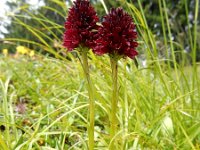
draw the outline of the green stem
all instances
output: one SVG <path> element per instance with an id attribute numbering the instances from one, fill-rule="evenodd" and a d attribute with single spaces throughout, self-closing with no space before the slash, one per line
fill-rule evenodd
<path id="1" fill-rule="evenodd" d="M 174 47 L 173 42 L 171 38 L 172 37 L 172 33 L 171 31 L 169 19 L 168 15 L 167 8 L 165 0 L 162 0 L 163 4 L 164 13 L 166 21 L 166 22 L 168 33 L 170 45 L 171 55 L 172 53 L 172 59 L 174 64 L 175 74 L 177 82 L 178 83 L 180 83 L 179 79 L 178 70 L 177 64 L 176 60 Z M 176 84 L 179 85 L 181 84 Z"/>
<path id="2" fill-rule="evenodd" d="M 163 8 L 161 2 L 162 4 L 161 0 L 158 1 L 159 5 L 159 9 L 161 18 L 162 28 L 164 40 L 164 44 L 165 48 L 167 61 L 168 67 L 170 70 L 171 72 L 171 67 L 170 63 L 169 59 L 170 61 L 169 51 L 167 41 L 166 28 L 165 27 L 166 25 L 164 19 Z"/>
<path id="3" fill-rule="evenodd" d="M 195 84 L 198 85 L 199 85 L 197 72 L 196 55 L 197 57 L 197 32 L 198 34 L 197 29 L 197 25 L 198 25 L 197 23 L 199 11 L 199 0 L 196 0 L 195 7 L 194 22 L 194 23 L 193 37 L 194 37 L 193 43 L 192 56 L 193 73 L 193 78 L 192 87 L 193 91 L 195 88 Z M 197 90 L 199 91 L 199 86 L 197 86 Z M 194 110 L 194 107 L 193 108 Z"/>
<path id="4" fill-rule="evenodd" d="M 89 119 L 88 134 L 89 140 L 88 142 L 89 150 L 93 150 L 94 148 L 94 114 L 95 108 L 94 95 L 92 83 L 90 78 L 89 71 L 88 61 L 87 50 L 86 52 L 83 48 L 82 54 L 81 52 L 82 58 L 83 68 L 85 76 L 87 80 L 88 86 L 89 102 Z"/>
<path id="5" fill-rule="evenodd" d="M 0 79 L 0 85 L 2 88 L 3 98 L 2 96 L 3 100 L 3 106 L 2 110 L 3 108 L 4 117 L 4 121 L 6 129 L 5 131 L 6 143 L 7 144 L 11 143 L 10 142 L 10 119 L 9 110 L 8 99 L 7 95 L 8 97 L 8 91 L 10 79 L 9 77 L 4 84 Z"/>
<path id="6" fill-rule="evenodd" d="M 117 73 L 118 68 L 117 61 L 119 60 L 112 58 L 110 59 L 111 63 L 112 73 L 113 86 L 112 97 L 111 112 L 111 119 L 110 117 L 111 125 L 111 130 L 110 132 L 111 136 L 111 140 L 113 140 L 110 147 L 110 150 L 114 150 L 116 147 L 116 143 L 114 139 L 113 139 L 116 133 L 117 129 L 118 122 L 117 119 L 117 114 L 116 116 L 117 110 L 118 97 L 117 82 Z"/>
<path id="7" fill-rule="evenodd" d="M 6 143 L 4 141 L 6 140 L 3 140 L 1 133 L 0 136 L 0 150 L 2 148 L 4 150 L 9 150 L 9 149 Z"/>

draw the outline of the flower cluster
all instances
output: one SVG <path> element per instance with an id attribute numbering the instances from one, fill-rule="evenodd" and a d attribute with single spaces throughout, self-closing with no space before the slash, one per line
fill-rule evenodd
<path id="1" fill-rule="evenodd" d="M 16 49 L 17 50 L 16 53 L 17 55 L 21 55 L 19 54 L 24 55 L 30 55 L 28 56 L 33 57 L 35 54 L 34 50 L 32 50 L 26 47 L 22 46 L 17 46 Z"/>
<path id="2" fill-rule="evenodd" d="M 90 4 L 88 0 L 78 0 L 74 2 L 74 6 L 70 9 L 68 18 L 65 24 L 64 43 L 63 45 L 70 51 L 80 46 L 92 48 L 94 53 L 101 55 L 107 53 L 112 57 L 125 57 L 127 56 L 132 59 L 139 53 L 135 50 L 139 43 L 136 42 L 137 34 L 133 21 L 130 15 L 121 8 L 112 8 L 108 15 L 105 16 L 101 26 L 97 26 L 98 18 L 94 9 Z"/>
<path id="3" fill-rule="evenodd" d="M 75 0 L 73 7 L 70 9 L 68 17 L 66 22 L 65 23 L 64 43 L 63 44 L 69 51 L 73 50 L 75 48 L 79 47 L 80 45 L 84 47 L 90 47 L 91 49 L 93 42 L 93 37 L 98 27 L 96 23 L 97 23 L 99 19 L 98 18 L 96 13 L 94 9 L 90 4 L 88 0 L 77 0 L 76 2 Z"/>
<path id="4" fill-rule="evenodd" d="M 8 54 L 8 49 L 3 49 L 2 52 L 4 56 L 7 56 Z"/>
<path id="5" fill-rule="evenodd" d="M 101 26 L 98 31 L 98 38 L 95 42 L 95 46 L 93 49 L 96 54 L 101 55 L 105 53 L 109 53 L 112 56 L 119 56 L 123 57 L 127 56 L 131 58 L 133 58 L 138 54 L 135 48 L 139 45 L 138 44 L 135 40 L 137 37 L 137 33 L 135 30 L 135 26 L 133 22 L 131 17 L 125 12 L 124 12 L 122 8 L 118 8 L 116 9 L 112 8 L 109 14 L 105 16 Z"/>

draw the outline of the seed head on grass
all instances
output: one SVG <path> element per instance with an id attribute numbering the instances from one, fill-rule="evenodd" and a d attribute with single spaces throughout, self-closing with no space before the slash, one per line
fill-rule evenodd
<path id="1" fill-rule="evenodd" d="M 69 50 L 67 51 L 72 51 L 73 49 L 78 47 L 80 46 L 87 47 L 91 48 L 91 47 L 93 43 L 93 37 L 95 34 L 95 29 L 96 31 L 98 27 L 96 24 L 99 19 L 98 18 L 96 13 L 94 9 L 90 4 L 88 0 L 76 0 L 73 6 L 69 11 L 68 17 L 65 23 L 65 26 L 64 41 L 63 45 Z"/>
<path id="2" fill-rule="evenodd" d="M 139 53 L 135 50 L 138 45 L 136 41 L 137 36 L 137 32 L 135 30 L 135 26 L 130 15 L 127 13 L 121 8 L 112 8 L 108 15 L 105 16 L 101 27 L 99 27 L 98 31 L 97 40 L 95 40 L 95 46 L 93 49 L 96 54 L 101 55 L 107 53 L 111 56 L 115 55 L 116 56 L 120 57 L 124 57 L 128 56 L 132 59 Z"/>

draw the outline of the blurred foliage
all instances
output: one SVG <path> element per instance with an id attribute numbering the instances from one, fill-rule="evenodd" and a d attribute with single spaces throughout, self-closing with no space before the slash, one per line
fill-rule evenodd
<path id="1" fill-rule="evenodd" d="M 16 2 L 7 2 L 7 4 L 11 9 L 12 10 L 17 10 L 13 16 L 12 14 L 9 18 L 11 19 L 11 24 L 7 25 L 6 27 L 9 32 L 9 33 L 4 35 L 6 39 L 7 38 L 14 38 L 25 39 L 36 42 L 37 43 L 41 43 L 41 40 L 32 33 L 31 30 L 36 30 L 34 31 L 44 33 L 45 41 L 50 45 L 48 46 L 54 47 L 55 42 L 51 42 L 58 39 L 62 39 L 62 31 L 58 30 L 58 27 L 51 23 L 54 22 L 56 22 L 55 23 L 63 26 L 65 21 L 65 18 L 63 17 L 66 12 L 66 10 L 62 8 L 56 3 L 52 1 L 48 0 L 42 0 L 45 4 L 45 6 L 40 7 L 37 9 L 33 9 L 31 5 L 27 3 L 29 1 L 25 0 L 19 0 L 15 3 Z M 12 52 L 16 51 L 15 50 L 16 45 L 15 44 L 19 45 L 21 44 L 22 46 L 22 42 L 12 43 L 12 42 L 4 46 L 9 49 Z M 44 53 L 44 51 L 38 48 L 38 47 L 31 44 L 25 43 L 25 45 L 23 41 L 23 45 L 30 48 Z M 30 30 L 27 30 L 27 26 L 30 27 Z M 44 21 L 46 20 L 50 20 L 48 22 Z M 2 49 L 2 46 L 0 46 L 0 49 Z"/>
<path id="2" fill-rule="evenodd" d="M 176 1 L 166 0 L 166 3 L 168 10 L 167 10 L 169 18 L 169 22 L 171 30 L 172 36 L 172 40 L 173 40 L 176 53 L 176 59 L 179 63 L 183 58 L 182 54 L 181 49 L 184 49 L 184 53 L 188 54 L 187 55 L 187 61 L 191 61 L 191 57 L 192 49 L 189 39 L 188 30 L 189 28 L 192 32 L 194 29 L 194 22 L 195 4 L 195 0 L 178 0 Z M 165 49 L 163 48 L 164 42 L 163 44 L 164 38 L 162 28 L 161 20 L 161 16 L 159 10 L 159 2 L 156 0 L 146 1 L 148 0 L 142 0 L 142 3 L 145 14 L 148 24 L 150 28 L 158 39 L 159 39 L 157 43 L 160 48 L 161 49 Z M 197 46 L 197 61 L 200 61 L 200 44 L 198 41 Z M 197 32 L 197 37 L 200 37 L 200 32 Z M 186 13 L 186 8 L 187 6 L 188 12 L 188 17 Z M 198 30 L 200 29 L 200 25 L 198 21 Z M 188 25 L 187 20 L 188 18 L 189 23 L 189 27 Z M 167 27 L 165 27 L 166 32 L 167 34 Z M 161 52 L 161 54 L 165 54 L 165 52 Z M 186 7 L 185 4 L 186 1 L 187 5 Z M 170 38 L 168 35 L 168 39 Z"/>
<path id="3" fill-rule="evenodd" d="M 73 2 L 70 0 L 65 1 L 63 0 L 44 0 L 45 6 L 42 6 L 37 9 L 32 9 L 31 5 L 29 5 L 27 0 L 18 0 L 17 3 L 9 2 L 7 4 L 12 10 L 16 10 L 15 15 L 10 17 L 11 19 L 11 24 L 6 26 L 9 33 L 5 34 L 5 38 L 22 38 L 41 43 L 41 40 L 29 31 L 21 24 L 19 24 L 19 21 L 36 29 L 47 36 L 42 36 L 48 44 L 55 49 L 59 49 L 62 42 L 63 27 L 68 9 Z M 176 1 L 166 0 L 167 10 L 169 18 L 169 22 L 172 34 L 172 37 L 167 37 L 173 39 L 176 55 L 177 61 L 181 62 L 183 55 L 180 49 L 184 50 L 188 63 L 191 59 L 191 54 L 192 48 L 190 42 L 188 33 L 188 29 L 192 29 L 190 30 L 193 31 L 194 25 L 194 20 L 195 0 L 178 0 Z M 160 56 L 164 58 L 166 54 L 164 51 L 168 48 L 164 48 L 164 38 L 162 29 L 161 18 L 159 7 L 158 0 L 140 0 L 142 5 L 147 22 L 152 32 L 157 39 L 157 45 L 159 50 Z M 129 11 L 129 9 L 126 4 L 126 2 L 133 3 L 139 9 L 138 1 L 124 0 L 112 1 L 114 0 L 105 0 L 105 4 L 108 10 L 112 7 L 116 7 L 120 6 Z M 91 0 L 92 3 L 101 19 L 105 15 L 105 11 L 100 0 Z M 15 44 L 22 44 L 19 42 L 17 43 L 13 43 L 1 45 L 0 49 L 6 48 L 10 50 L 14 50 Z M 197 58 L 196 56 L 197 61 L 200 61 L 200 44 L 199 40 L 197 40 Z M 25 46 L 38 51 L 45 52 L 36 46 L 34 46 L 31 44 L 25 44 Z M 197 30 L 200 30 L 200 25 L 198 20 Z M 200 37 L 200 32 L 197 32 L 197 39 Z M 186 15 L 186 6 L 188 11 L 188 16 Z M 48 22 L 43 22 L 42 20 L 50 20 Z M 187 18 L 189 22 L 189 27 L 188 25 Z M 54 21 L 57 25 L 53 24 Z M 185 4 L 187 1 L 187 7 Z M 64 7 L 63 4 L 67 4 Z M 167 27 L 164 29 L 167 30 Z"/>

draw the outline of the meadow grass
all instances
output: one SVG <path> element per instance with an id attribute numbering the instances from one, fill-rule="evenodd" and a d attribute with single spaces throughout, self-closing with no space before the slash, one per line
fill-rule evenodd
<path id="1" fill-rule="evenodd" d="M 8 149 L 18 148 L 27 149 L 47 149 L 50 147 L 56 149 L 87 149 L 87 135 L 86 129 L 88 124 L 87 119 L 88 99 L 86 90 L 84 77 L 78 59 L 73 61 L 62 61 L 57 59 L 40 56 L 33 60 L 24 56 L 17 58 L 1 58 L 1 98 L 3 99 L 1 107 L 1 125 L 6 125 L 6 131 L 1 131 L 2 141 L 6 146 L 10 142 Z M 162 73 L 162 79 L 160 79 L 159 74 L 146 67 L 137 68 L 132 60 L 122 60 L 119 64 L 119 104 L 118 117 L 120 124 L 120 130 L 115 138 L 120 140 L 120 149 L 141 149 L 145 148 L 154 149 L 171 149 L 175 148 L 180 149 L 199 149 L 199 134 L 200 130 L 199 119 L 199 113 L 198 90 L 192 90 L 192 77 L 191 75 L 192 67 L 186 67 L 183 72 L 178 72 L 179 78 L 181 85 L 177 85 L 176 79 L 174 77 L 174 71 L 169 74 L 167 70 Z M 90 53 L 90 59 L 91 76 L 97 91 L 96 95 L 95 124 L 95 144 L 96 149 L 107 149 L 109 142 L 109 121 L 110 107 L 112 88 L 111 70 L 109 64 L 109 60 L 107 57 L 99 58 Z M 21 114 L 17 109 L 19 101 L 26 105 L 26 111 Z M 166 85 L 163 85 L 163 79 Z M 8 132 L 7 128 L 11 129 Z"/>
<path id="2" fill-rule="evenodd" d="M 139 41 L 140 45 L 138 51 L 144 54 L 146 65 L 141 57 L 137 58 L 138 66 L 133 60 L 127 59 L 121 59 L 119 62 L 118 78 L 119 84 L 119 101 L 118 105 L 117 116 L 119 123 L 119 130 L 114 138 L 119 142 L 118 149 L 130 150 L 137 149 L 191 149 L 195 150 L 200 148 L 200 80 L 199 74 L 200 72 L 199 64 L 195 62 L 196 52 L 196 26 L 193 31 L 189 29 L 189 38 L 192 49 L 192 65 L 187 66 L 177 63 L 174 47 L 176 43 L 166 36 L 171 36 L 171 32 L 165 0 L 159 0 L 160 12 L 163 30 L 164 44 L 166 51 L 166 58 L 160 58 L 159 53 L 159 48 L 156 44 L 157 40 L 148 26 L 140 0 L 138 0 L 139 8 L 137 8 L 131 3 L 122 1 L 123 5 L 128 8 L 129 12 L 133 17 L 136 24 L 139 35 Z M 62 49 L 56 50 L 45 41 L 50 38 L 32 26 L 27 25 L 20 21 L 20 17 L 26 16 L 15 16 L 17 22 L 38 38 L 40 42 L 31 41 L 27 39 L 9 38 L 3 40 L 9 41 L 18 41 L 33 44 L 47 51 L 55 56 L 54 58 L 37 54 L 32 58 L 22 55 L 15 58 L 11 56 L 5 57 L 0 55 L 0 124 L 1 128 L 0 135 L 0 149 L 7 150 L 13 149 L 18 150 L 24 150 L 41 149 L 43 150 L 88 149 L 87 141 L 88 111 L 88 97 L 86 83 L 79 59 L 79 53 L 72 54 L 68 52 L 66 56 L 61 55 L 60 51 L 65 51 Z M 108 119 L 111 113 L 112 82 L 110 62 L 108 56 L 99 57 L 90 52 L 89 55 L 89 66 L 95 94 L 95 149 L 102 150 L 108 148 L 112 140 L 109 135 L 110 127 Z M 47 20 L 44 16 L 41 18 L 34 18 L 45 28 L 51 33 L 51 28 L 47 27 L 46 23 L 50 23 L 57 28 L 61 33 L 63 26 Z M 198 0 L 196 1 L 195 18 L 196 23 L 198 16 Z M 56 0 L 55 3 L 63 7 L 62 3 Z M 55 35 L 54 38 L 59 41 L 63 40 Z M 186 55 L 182 47 L 182 55 Z M 105 3 L 102 7 L 106 8 Z"/>

